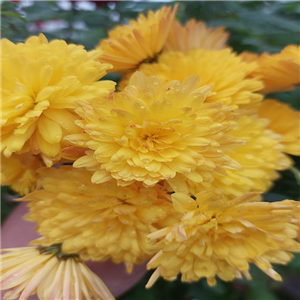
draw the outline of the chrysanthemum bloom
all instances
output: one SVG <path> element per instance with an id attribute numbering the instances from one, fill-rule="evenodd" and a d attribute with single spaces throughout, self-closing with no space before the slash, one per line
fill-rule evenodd
<path id="1" fill-rule="evenodd" d="M 181 177 L 179 177 L 168 181 L 174 189 L 178 191 L 188 193 L 192 195 L 200 191 L 215 188 L 222 189 L 227 197 L 235 197 L 240 196 L 250 191 L 266 192 L 272 185 L 273 181 L 279 177 L 278 171 L 287 169 L 292 165 L 292 161 L 288 156 L 284 154 L 284 148 L 281 136 L 268 129 L 268 121 L 264 119 L 259 118 L 255 115 L 244 115 L 237 119 L 238 126 L 228 133 L 237 138 L 243 139 L 247 142 L 245 144 L 232 150 L 228 155 L 240 164 L 241 168 L 237 170 L 226 170 L 227 175 L 214 174 L 214 181 L 210 182 L 194 183 Z"/>
<path id="2" fill-rule="evenodd" d="M 284 152 L 294 155 L 300 155 L 300 112 L 293 109 L 287 104 L 282 103 L 274 99 L 267 99 L 262 102 L 258 109 L 258 115 L 262 118 L 268 119 L 269 123 L 268 127 L 275 132 L 280 134 L 282 137 L 282 143 L 285 147 Z"/>
<path id="3" fill-rule="evenodd" d="M 174 22 L 165 44 L 164 50 L 169 51 L 180 51 L 185 53 L 192 49 L 220 50 L 226 48 L 226 43 L 229 37 L 229 33 L 224 32 L 224 27 L 219 27 L 215 29 L 207 27 L 204 22 L 198 22 L 192 18 L 183 26 L 177 21 Z"/>
<path id="4" fill-rule="evenodd" d="M 99 59 L 102 62 L 112 63 L 114 67 L 111 71 L 123 73 L 135 70 L 139 64 L 145 61 L 150 61 L 156 59 L 157 54 L 162 50 L 174 20 L 178 5 L 176 5 L 172 12 L 172 8 L 168 6 L 164 6 L 155 12 L 149 11 L 147 16 L 140 14 L 136 20 L 130 20 L 128 25 L 121 25 L 108 32 L 109 38 L 101 41 L 97 48 L 103 50 L 103 53 Z"/>
<path id="5" fill-rule="evenodd" d="M 180 222 L 158 231 L 149 235 L 149 239 L 162 239 L 158 243 L 161 249 L 151 260 L 147 265 L 148 269 L 156 268 L 146 287 L 150 287 L 160 275 L 168 280 L 175 280 L 178 274 L 182 273 L 181 280 L 187 282 L 197 281 L 202 278 L 206 278 L 209 285 L 215 285 L 217 276 L 223 280 L 228 281 L 245 276 L 247 280 L 252 278 L 249 273 L 249 263 L 253 263 L 269 276 L 276 280 L 281 280 L 280 276 L 272 267 L 271 263 L 287 264 L 293 256 L 290 252 L 300 252 L 300 244 L 293 239 L 297 237 L 300 215 L 299 202 L 288 200 L 270 203 L 262 202 L 248 202 L 256 193 L 250 193 L 228 202 L 222 198 L 222 193 L 218 190 L 202 192 L 196 195 L 196 201 L 184 194 L 176 193 L 171 196 L 176 210 L 184 214 Z"/>
<path id="6" fill-rule="evenodd" d="M 24 43 L 15 44 L 6 39 L 1 40 L 1 67 L 2 83 L 1 122 L 1 150 L 7 158 L 14 153 L 20 154 L 31 151 L 35 154 L 40 154 L 48 167 L 59 159 L 59 152 L 66 142 L 61 139 L 68 134 L 82 132 L 73 122 L 78 118 L 74 111 L 76 100 L 88 100 L 100 95 L 107 95 L 114 90 L 114 83 L 110 81 L 97 81 L 104 76 L 111 65 L 101 63 L 97 61 L 102 51 L 94 51 L 88 52 L 84 50 L 83 46 L 69 45 L 64 40 L 55 40 L 49 43 L 43 34 L 31 37 Z"/>
<path id="7" fill-rule="evenodd" d="M 206 86 L 197 89 L 199 81 L 198 76 L 193 76 L 183 82 L 174 81 L 164 84 L 158 77 L 152 76 L 147 77 L 142 72 L 136 72 L 131 78 L 129 86 L 123 92 L 112 94 L 108 102 L 98 104 L 95 100 L 92 107 L 84 104 L 76 111 L 84 120 L 79 122 L 86 133 L 79 135 L 72 135 L 67 137 L 69 141 L 79 145 L 83 143 L 91 149 L 86 155 L 80 158 L 74 163 L 74 167 L 84 167 L 94 172 L 92 179 L 93 183 L 101 183 L 113 178 L 117 180 L 119 185 L 127 185 L 137 181 L 143 182 L 145 186 L 153 186 L 161 180 L 173 178 L 177 174 L 181 174 L 193 181 L 214 180 L 210 172 L 215 169 L 224 173 L 223 168 L 239 168 L 238 164 L 228 157 L 226 153 L 244 142 L 225 134 L 236 125 L 232 120 L 235 116 L 229 108 L 218 103 L 203 103 L 210 92 L 210 87 Z"/>
<path id="8" fill-rule="evenodd" d="M 256 53 L 245 51 L 243 52 L 239 55 L 242 59 L 243 61 L 248 62 L 257 62 L 258 60 L 260 55 Z"/>
<path id="9" fill-rule="evenodd" d="M 253 78 L 247 78 L 257 67 L 257 63 L 248 63 L 242 62 L 241 58 L 239 57 L 229 49 L 217 51 L 212 51 L 200 49 L 192 50 L 187 53 L 175 52 L 167 52 L 158 57 L 158 63 L 146 64 L 142 64 L 138 69 L 147 75 L 155 75 L 165 82 L 172 80 L 178 80 L 183 81 L 190 76 L 197 75 L 201 78 L 198 87 L 208 85 L 213 89 L 204 102 L 212 103 L 219 102 L 225 105 L 230 105 L 233 109 L 240 108 L 251 108 L 259 103 L 262 99 L 262 95 L 255 93 L 263 88 L 263 84 L 258 80 Z M 129 76 L 125 76 L 119 85 L 119 90 L 123 90 L 128 82 Z"/>
<path id="10" fill-rule="evenodd" d="M 33 191 L 37 188 L 37 169 L 43 167 L 44 165 L 40 156 L 33 155 L 31 152 L 29 152 L 22 154 L 18 155 L 14 154 L 8 158 L 1 154 L 1 185 L 3 186 L 8 185 L 20 195 L 25 195 Z"/>
<path id="11" fill-rule="evenodd" d="M 44 246 L 62 242 L 62 250 L 67 253 L 78 253 L 85 259 L 89 259 L 101 261 L 111 258 L 116 263 L 125 262 L 129 272 L 134 263 L 140 263 L 154 255 L 153 243 L 146 243 L 145 239 L 147 235 L 163 227 L 176 217 L 177 213 L 174 209 L 169 194 L 160 184 L 150 189 L 146 189 L 139 183 L 126 187 L 118 187 L 115 180 L 98 185 L 91 183 L 91 172 L 82 169 L 78 170 L 68 166 L 62 166 L 58 169 L 52 168 L 44 168 L 40 170 L 41 177 L 40 182 L 42 189 L 28 195 L 22 199 L 29 201 L 30 212 L 25 219 L 38 223 L 37 231 L 44 237 L 35 241 Z"/>
<path id="12" fill-rule="evenodd" d="M 264 87 L 261 92 L 264 93 L 270 93 L 282 91 L 286 91 L 293 90 L 295 86 L 300 84 L 300 46 L 293 45 L 289 45 L 283 49 L 280 53 L 274 54 L 264 53 L 257 59 L 258 67 L 251 75 L 258 78 L 262 80 L 264 84 Z M 249 61 L 249 55 L 244 59 Z"/>
<path id="13" fill-rule="evenodd" d="M 58 300 L 65 300 L 76 299 L 89 300 L 93 299 L 102 300 L 114 300 L 114 298 L 100 278 L 87 267 L 78 255 L 66 255 L 60 251 L 59 245 L 54 245 L 46 248 L 40 247 L 31 247 L 2 249 L 3 254 L 1 256 L 2 265 L 1 272 L 1 290 L 12 289 L 4 294 L 4 299 L 14 299 L 19 297 L 20 300 L 26 300 L 31 294 L 37 294 L 39 299 Z"/>

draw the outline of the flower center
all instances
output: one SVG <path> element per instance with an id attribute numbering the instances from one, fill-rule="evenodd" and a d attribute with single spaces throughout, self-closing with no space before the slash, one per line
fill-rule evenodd
<path id="1" fill-rule="evenodd" d="M 144 149 L 146 149 L 154 151 L 161 151 L 171 147 L 171 143 L 172 144 L 174 140 L 178 140 L 178 138 L 174 128 L 164 128 L 151 126 L 147 126 L 147 127 L 142 129 L 137 137 L 136 142 L 139 149 L 139 150 Z"/>

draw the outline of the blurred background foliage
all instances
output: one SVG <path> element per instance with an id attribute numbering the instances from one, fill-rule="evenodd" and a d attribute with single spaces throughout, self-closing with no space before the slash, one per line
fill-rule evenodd
<path id="1" fill-rule="evenodd" d="M 158 9 L 164 4 L 173 5 L 174 1 L 25 1 L 1 1 L 1 36 L 15 42 L 23 42 L 27 37 L 42 32 L 50 39 L 63 39 L 69 43 L 82 44 L 89 50 L 99 43 L 101 39 L 106 37 L 108 30 L 119 24 L 126 24 L 130 18 L 134 18 L 141 12 Z M 260 53 L 267 51 L 271 53 L 278 52 L 288 44 L 300 44 L 300 1 L 179 1 L 180 5 L 177 16 L 178 20 L 185 22 L 191 18 L 204 21 L 211 27 L 224 26 L 230 34 L 229 44 L 236 52 L 249 51 Z M 209 287 L 204 280 L 190 284 L 181 283 L 179 279 L 173 282 L 167 282 L 161 279 L 149 290 L 145 290 L 144 286 L 150 274 L 134 288 L 118 300 L 220 300 L 299 300 L 300 294 L 300 255 L 296 255 L 295 259 L 287 266 L 280 266 L 276 268 L 284 279 L 282 283 L 275 282 L 256 268 L 251 269 L 253 280 L 249 282 L 242 280 L 237 280 L 232 283 L 218 282 L 217 286 L 213 288 Z M 299 186 L 293 172 L 284 170 L 280 179 L 276 181 L 272 190 L 264 195 L 265 201 L 277 201 L 288 198 L 298 200 L 300 196 Z M 287 92 L 270 95 L 300 110 L 300 88 Z M 7 187 L 2 187 L 2 222 L 16 205 L 10 200 L 16 195 Z M 294 157 L 296 169 L 300 169 L 300 157 Z M 110 73 L 109 78 L 118 81 L 118 76 Z"/>

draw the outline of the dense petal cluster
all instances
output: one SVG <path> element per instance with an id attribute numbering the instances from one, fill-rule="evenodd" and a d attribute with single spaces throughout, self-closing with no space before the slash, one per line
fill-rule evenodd
<path id="1" fill-rule="evenodd" d="M 215 173 L 213 182 L 204 182 L 196 184 L 179 176 L 169 182 L 175 191 L 179 191 L 194 195 L 196 193 L 203 190 L 209 190 L 213 188 L 222 189 L 226 196 L 235 197 L 240 196 L 250 191 L 266 192 L 272 185 L 273 181 L 279 177 L 278 171 L 287 169 L 292 165 L 292 161 L 288 156 L 283 153 L 285 149 L 283 145 L 281 136 L 268 129 L 268 120 L 261 119 L 254 115 L 245 115 L 238 118 L 237 122 L 238 126 L 231 131 L 229 135 L 246 140 L 245 144 L 232 150 L 228 155 L 240 164 L 241 168 L 237 170 L 226 170 L 226 176 Z"/>
<path id="2" fill-rule="evenodd" d="M 177 5 L 172 11 L 171 7 L 164 6 L 155 12 L 149 11 L 147 16 L 140 14 L 136 20 L 130 20 L 129 25 L 121 25 L 108 32 L 109 37 L 101 41 L 97 49 L 101 49 L 103 53 L 99 59 L 101 62 L 105 62 L 113 64 L 113 68 L 112 71 L 124 73 L 135 70 L 139 64 L 145 61 L 149 61 L 155 59 L 156 55 L 162 50 L 174 20 L 177 9 Z"/>
<path id="3" fill-rule="evenodd" d="M 46 164 L 50 166 L 59 159 L 59 153 L 64 144 L 62 140 L 65 135 L 81 131 L 73 122 L 78 118 L 74 111 L 76 100 L 88 100 L 98 95 L 108 94 L 113 90 L 115 83 L 108 81 L 97 81 L 106 74 L 107 69 L 112 67 L 108 64 L 102 64 L 96 60 L 100 56 L 101 51 L 86 52 L 83 47 L 69 44 L 62 40 L 54 40 L 49 43 L 43 34 L 29 38 L 25 43 L 15 44 L 5 39 L 1 40 L 1 73 L 2 77 L 1 84 L 1 94 L 2 98 L 1 107 L 1 149 L 6 157 L 10 157 L 13 153 L 19 154 L 31 151 L 35 154 L 41 154 Z"/>
<path id="4" fill-rule="evenodd" d="M 80 158 L 74 163 L 74 167 L 85 167 L 94 172 L 92 179 L 94 183 L 101 183 L 113 178 L 117 180 L 119 185 L 127 185 L 137 181 L 143 182 L 145 186 L 153 186 L 161 180 L 167 180 L 181 174 L 195 182 L 209 181 L 214 180 L 210 172 L 215 169 L 221 172 L 226 168 L 239 169 L 239 165 L 226 154 L 230 150 L 243 143 L 243 140 L 231 137 L 225 134 L 234 127 L 236 123 L 232 120 L 235 116 L 230 108 L 219 103 L 203 103 L 210 92 L 208 85 L 197 89 L 199 81 L 198 76 L 193 76 L 183 82 L 175 81 L 164 83 L 157 77 L 153 76 L 146 77 L 142 72 L 136 72 L 132 77 L 129 86 L 122 92 L 116 93 L 106 102 L 94 102 L 94 106 L 89 106 L 84 103 L 76 111 L 85 120 L 77 123 L 85 130 L 85 134 L 69 136 L 68 140 L 80 146 L 83 142 L 92 151 L 86 151 L 87 155 Z"/>
<path id="5" fill-rule="evenodd" d="M 226 177 L 215 175 L 215 182 L 212 182 L 211 186 L 223 189 L 225 193 L 234 196 L 239 196 L 249 191 L 253 191 L 266 192 L 272 185 L 274 180 L 279 177 L 278 171 L 288 169 L 293 163 L 289 157 L 283 153 L 284 149 L 282 142 L 281 136 L 268 129 L 267 125 L 267 121 L 254 116 L 245 116 L 238 118 L 238 127 L 229 132 L 232 136 L 246 140 L 246 144 L 233 150 L 229 157 L 235 160 L 241 165 L 241 169 L 237 170 L 228 170 Z M 206 188 L 210 188 L 207 184 Z"/>
<path id="6" fill-rule="evenodd" d="M 198 49 L 192 50 L 187 53 L 177 52 L 166 52 L 159 57 L 157 63 L 147 64 L 142 64 L 138 69 L 147 75 L 155 75 L 165 82 L 172 80 L 178 80 L 183 81 L 190 76 L 197 75 L 201 78 L 198 87 L 207 85 L 211 86 L 212 90 L 205 101 L 209 103 L 219 102 L 225 105 L 228 105 L 235 109 L 238 108 L 252 108 L 262 100 L 262 96 L 256 92 L 263 88 L 263 84 L 258 80 L 253 78 L 249 79 L 248 77 L 257 67 L 257 63 L 248 63 L 242 62 L 241 58 L 239 57 L 229 49 L 226 49 L 218 51 Z M 119 89 L 123 90 L 128 82 L 129 76 L 125 76 L 119 85 Z"/>
<path id="7" fill-rule="evenodd" d="M 280 276 L 273 268 L 272 264 L 287 264 L 293 257 L 292 252 L 300 252 L 300 203 L 295 201 L 263 202 L 260 194 L 267 191 L 279 176 L 279 171 L 290 168 L 298 181 L 299 174 L 288 154 L 300 155 L 300 113 L 273 99 L 263 100 L 263 94 L 294 89 L 300 82 L 300 46 L 290 45 L 277 54 L 244 52 L 238 54 L 226 44 L 229 36 L 223 27 L 209 28 L 204 23 L 191 19 L 184 25 L 175 20 L 178 4 L 139 15 L 137 19 L 116 27 L 91 51 L 86 51 L 83 46 L 68 44 L 62 40 L 48 41 L 44 35 L 30 37 L 23 43 L 15 44 L 6 39 L 1 40 L 1 184 L 9 186 L 24 197 L 15 201 L 28 201 L 29 212 L 24 219 L 37 223 L 36 230 L 41 237 L 29 243 L 35 247 L 2 250 L 1 289 L 10 289 L 3 298 L 25 300 L 35 293 L 41 300 L 115 300 L 104 283 L 87 268 L 83 260 L 104 261 L 110 259 L 116 263 L 124 263 L 129 274 L 135 265 L 149 261 L 146 269 L 155 269 L 146 287 L 151 287 L 159 277 L 174 281 L 180 273 L 182 281 L 191 282 L 205 278 L 210 286 L 216 285 L 216 276 L 225 281 L 241 278 L 251 279 L 250 265 L 254 264 L 273 279 L 281 280 Z M 101 80 L 108 72 L 116 72 L 123 75 L 115 92 L 115 82 Z"/>
<path id="8" fill-rule="evenodd" d="M 280 53 L 274 54 L 264 53 L 257 58 L 258 68 L 253 72 L 252 76 L 259 78 L 264 83 L 264 87 L 261 92 L 265 93 L 269 93 L 281 91 L 286 91 L 293 90 L 295 86 L 300 84 L 300 46 L 293 45 L 289 45 L 283 49 Z M 254 60 L 255 56 L 252 56 L 252 60 Z M 248 62 L 249 60 L 249 54 L 248 56 Z"/>
<path id="9" fill-rule="evenodd" d="M 186 53 L 190 50 L 195 49 L 218 50 L 224 49 L 226 47 L 226 43 L 229 37 L 229 33 L 224 32 L 224 27 L 219 27 L 215 29 L 207 27 L 204 22 L 198 22 L 194 19 L 191 19 L 183 26 L 177 21 L 174 22 L 165 44 L 164 51 L 178 51 Z"/>
<path id="10" fill-rule="evenodd" d="M 300 112 L 293 109 L 287 104 L 282 103 L 274 99 L 267 99 L 262 102 L 258 109 L 258 114 L 261 118 L 265 118 L 269 120 L 268 128 L 281 135 L 282 137 L 282 143 L 284 146 L 284 152 L 294 155 L 300 155 Z"/>
<path id="11" fill-rule="evenodd" d="M 1 185 L 10 185 L 12 189 L 21 195 L 25 195 L 37 189 L 37 170 L 44 166 L 44 165 L 40 156 L 33 155 L 31 152 L 28 152 L 23 154 L 18 155 L 14 154 L 8 158 L 1 154 Z"/>
<path id="12" fill-rule="evenodd" d="M 4 299 L 15 299 L 19 296 L 19 299 L 25 300 L 30 296 L 37 293 L 39 299 L 60 300 L 80 299 L 85 300 L 114 300 L 114 298 L 100 278 L 90 270 L 78 256 L 70 256 L 59 258 L 56 253 L 52 253 L 52 249 L 46 250 L 42 248 L 30 247 L 14 248 L 0 250 L 5 253 L 0 255 L 2 264 L 1 273 L 1 290 L 12 289 L 4 294 Z"/>
<path id="13" fill-rule="evenodd" d="M 154 188 L 148 189 L 137 183 L 127 187 L 118 187 L 115 181 L 108 182 L 96 185 L 91 183 L 91 173 L 83 169 L 77 170 L 69 166 L 63 166 L 58 169 L 52 168 L 45 168 L 40 170 L 41 178 L 40 182 L 42 189 L 22 198 L 29 201 L 30 213 L 26 216 L 27 220 L 33 221 L 38 223 L 37 231 L 44 237 L 35 242 L 44 246 L 61 243 L 63 251 L 67 253 L 79 253 L 83 258 L 101 261 L 111 258 L 116 263 L 125 262 L 130 269 L 133 263 L 141 263 L 153 255 L 153 243 L 146 243 L 145 239 L 147 235 L 167 224 L 169 219 L 173 220 L 176 216 L 167 190 L 160 185 L 156 185 Z"/>
<path id="14" fill-rule="evenodd" d="M 168 280 L 175 280 L 178 274 L 182 273 L 181 280 L 187 282 L 196 281 L 202 278 L 206 278 L 209 285 L 216 285 L 216 275 L 226 282 L 244 276 L 250 280 L 249 264 L 253 263 L 268 275 L 276 280 L 281 280 L 280 276 L 272 267 L 271 263 L 287 264 L 293 256 L 290 252 L 300 252 L 300 244 L 293 239 L 298 235 L 300 210 L 298 202 L 290 200 L 270 203 L 256 202 L 248 202 L 254 195 L 250 193 L 228 202 L 222 198 L 222 193 L 218 190 L 198 193 L 195 200 L 185 194 L 177 193 L 173 194 L 172 198 L 175 208 L 180 212 L 184 214 L 180 222 L 149 235 L 149 239 L 161 239 L 158 243 L 161 249 L 151 260 L 147 265 L 148 269 L 157 268 L 146 286 L 150 287 L 160 275 Z"/>

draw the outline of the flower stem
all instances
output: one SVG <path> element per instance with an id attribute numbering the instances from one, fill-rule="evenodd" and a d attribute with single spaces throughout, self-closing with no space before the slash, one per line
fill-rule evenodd
<path id="1" fill-rule="evenodd" d="M 288 169 L 294 174 L 297 184 L 300 186 L 300 170 L 299 170 L 295 167 L 293 166 Z"/>

